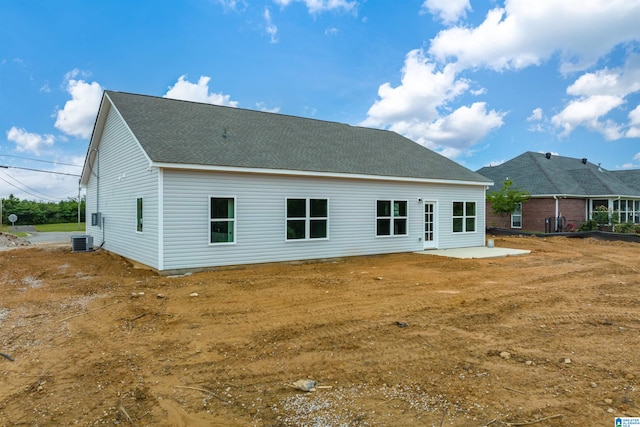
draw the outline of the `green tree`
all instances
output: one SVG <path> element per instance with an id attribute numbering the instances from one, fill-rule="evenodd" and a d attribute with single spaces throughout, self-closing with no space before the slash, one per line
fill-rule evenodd
<path id="1" fill-rule="evenodd" d="M 506 179 L 499 191 L 491 191 L 487 193 L 486 199 L 491 205 L 491 211 L 502 219 L 502 227 L 506 226 L 508 217 L 517 209 L 519 204 L 527 201 L 530 197 L 530 193 L 514 188 L 512 180 Z"/>
<path id="2" fill-rule="evenodd" d="M 8 215 L 15 214 L 18 218 L 17 225 L 35 225 L 53 223 L 69 223 L 78 221 L 78 200 L 71 198 L 58 202 L 41 202 L 21 200 L 10 193 L 9 197 L 1 200 L 2 206 L 2 218 L 3 224 L 9 224 Z M 84 195 L 80 202 L 80 221 L 84 223 L 85 211 L 84 213 L 85 201 Z"/>

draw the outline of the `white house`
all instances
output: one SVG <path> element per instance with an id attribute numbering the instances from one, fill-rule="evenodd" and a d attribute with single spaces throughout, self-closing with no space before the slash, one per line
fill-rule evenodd
<path id="1" fill-rule="evenodd" d="M 492 181 L 394 132 L 271 113 L 111 91 L 104 92 L 82 172 L 81 184 L 87 191 L 87 234 L 92 236 L 94 245 L 148 266 L 164 274 L 228 265 L 287 261 L 415 251 L 426 249 L 485 246 L 485 189 Z"/>

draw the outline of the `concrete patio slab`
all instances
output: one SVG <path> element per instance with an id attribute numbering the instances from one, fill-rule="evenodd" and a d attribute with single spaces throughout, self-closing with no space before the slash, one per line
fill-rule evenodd
<path id="1" fill-rule="evenodd" d="M 441 256 L 466 259 L 479 258 L 490 258 L 512 256 L 523 255 L 531 253 L 530 250 L 490 247 L 470 247 L 468 248 L 442 249 L 440 250 L 428 250 L 416 252 L 420 254 Z"/>

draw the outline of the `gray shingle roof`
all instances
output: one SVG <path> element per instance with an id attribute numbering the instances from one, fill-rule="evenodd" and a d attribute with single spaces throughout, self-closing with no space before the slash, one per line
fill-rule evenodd
<path id="1" fill-rule="evenodd" d="M 624 183 L 640 192 L 640 169 L 636 169 L 634 170 L 627 170 L 611 171 L 611 173 Z"/>
<path id="2" fill-rule="evenodd" d="M 486 178 L 394 132 L 347 125 L 339 123 L 257 111 L 111 91 L 106 91 L 105 95 L 120 113 L 151 160 L 160 163 L 219 166 L 331 173 L 340 173 L 488 183 Z"/>
<path id="3" fill-rule="evenodd" d="M 490 191 L 498 191 L 507 178 L 513 181 L 515 187 L 529 192 L 532 196 L 551 195 L 578 196 L 617 196 L 640 197 L 640 186 L 634 187 L 615 172 L 608 171 L 594 164 L 582 159 L 551 155 L 549 159 L 544 153 L 526 152 L 500 165 L 481 168 L 477 172 L 495 182 Z"/>

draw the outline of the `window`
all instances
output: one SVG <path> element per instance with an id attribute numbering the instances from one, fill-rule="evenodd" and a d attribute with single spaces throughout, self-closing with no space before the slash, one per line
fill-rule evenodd
<path id="1" fill-rule="evenodd" d="M 607 225 L 610 223 L 609 200 L 605 199 L 601 199 L 597 200 L 591 200 L 590 218 L 594 220 L 597 224 L 602 225 Z"/>
<path id="2" fill-rule="evenodd" d="M 516 208 L 513 213 L 512 211 L 511 218 L 511 227 L 514 228 L 522 228 L 522 203 L 518 203 Z"/>
<path id="3" fill-rule="evenodd" d="M 407 200 L 378 200 L 376 203 L 376 236 L 390 236 L 407 235 Z"/>
<path id="4" fill-rule="evenodd" d="M 476 202 L 453 202 L 453 232 L 476 232 Z"/>
<path id="5" fill-rule="evenodd" d="M 235 197 L 210 197 L 210 244 L 224 244 L 235 243 Z"/>
<path id="6" fill-rule="evenodd" d="M 136 218 L 137 216 L 136 224 L 137 224 L 136 228 L 137 232 L 142 232 L 143 230 L 143 198 L 137 198 L 137 213 Z"/>
<path id="7" fill-rule="evenodd" d="M 629 222 L 638 223 L 638 219 L 639 209 L 640 206 L 638 201 L 621 199 L 623 200 L 614 200 L 613 208 L 614 212 L 614 219 L 617 219 L 620 223 L 624 223 Z"/>
<path id="8" fill-rule="evenodd" d="M 286 240 L 328 239 L 328 199 L 301 198 L 288 198 L 286 201 Z"/>

